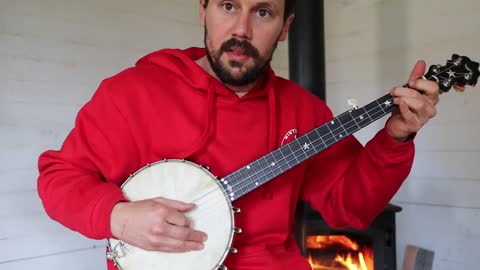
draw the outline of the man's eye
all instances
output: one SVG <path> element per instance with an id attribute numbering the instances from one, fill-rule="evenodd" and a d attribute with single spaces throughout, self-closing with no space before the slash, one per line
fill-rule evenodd
<path id="1" fill-rule="evenodd" d="M 257 15 L 263 18 L 265 18 L 271 15 L 269 11 L 265 9 L 262 9 L 257 11 Z"/>
<path id="2" fill-rule="evenodd" d="M 227 3 L 223 4 L 224 11 L 225 10 L 230 12 L 234 10 L 234 8 L 233 4 L 229 3 Z"/>

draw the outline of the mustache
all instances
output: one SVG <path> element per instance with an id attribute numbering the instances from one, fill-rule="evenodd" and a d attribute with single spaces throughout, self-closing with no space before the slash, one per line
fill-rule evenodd
<path id="1" fill-rule="evenodd" d="M 245 40 L 240 40 L 233 38 L 223 43 L 220 49 L 221 53 L 230 51 L 231 49 L 235 47 L 243 49 L 245 54 L 249 56 L 254 58 L 258 58 L 259 56 L 259 51 L 252 44 Z"/>

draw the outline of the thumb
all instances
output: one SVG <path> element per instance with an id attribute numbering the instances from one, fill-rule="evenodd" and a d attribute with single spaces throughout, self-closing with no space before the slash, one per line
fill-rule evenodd
<path id="1" fill-rule="evenodd" d="M 415 65 L 412 70 L 409 78 L 409 82 L 416 80 L 423 76 L 425 73 L 426 68 L 426 64 L 425 61 L 421 60 L 419 60 Z"/>
<path id="2" fill-rule="evenodd" d="M 158 197 L 160 198 L 156 198 L 153 200 L 166 206 L 174 209 L 181 212 L 184 212 L 192 210 L 195 206 L 195 204 L 191 203 L 187 203 L 176 200 L 166 199 L 167 198 Z"/>

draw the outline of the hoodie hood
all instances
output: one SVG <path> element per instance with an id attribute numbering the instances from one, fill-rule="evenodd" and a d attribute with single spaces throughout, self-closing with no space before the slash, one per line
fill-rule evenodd
<path id="1" fill-rule="evenodd" d="M 136 67 L 154 66 L 166 69 L 170 72 L 174 73 L 178 78 L 193 88 L 197 90 L 206 92 L 208 96 L 207 103 L 207 115 L 205 115 L 205 128 L 203 133 L 191 149 L 181 153 L 180 156 L 187 158 L 194 154 L 202 148 L 214 132 L 213 128 L 215 119 L 217 100 L 233 101 L 263 98 L 268 100 L 267 104 L 269 108 L 269 128 L 268 132 L 269 138 L 269 149 L 272 150 L 276 147 L 275 139 L 276 129 L 276 116 L 277 112 L 274 86 L 276 77 L 270 66 L 268 66 L 266 74 L 259 79 L 253 89 L 249 91 L 246 95 L 240 97 L 215 77 L 211 75 L 195 62 L 206 55 L 206 48 L 190 48 L 185 50 L 173 49 L 165 49 L 146 55 L 137 62 Z"/>

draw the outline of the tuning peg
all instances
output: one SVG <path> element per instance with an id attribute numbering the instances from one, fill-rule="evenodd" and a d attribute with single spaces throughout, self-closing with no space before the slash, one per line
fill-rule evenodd
<path id="1" fill-rule="evenodd" d="M 349 98 L 348 100 L 347 98 L 347 104 L 354 110 L 358 109 L 358 102 L 357 100 L 353 98 Z"/>

